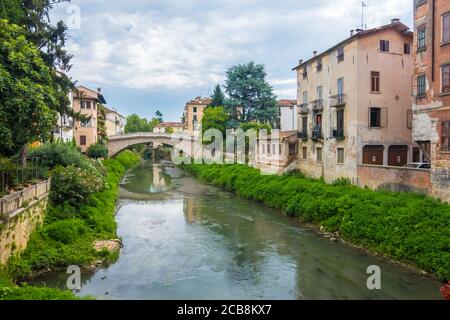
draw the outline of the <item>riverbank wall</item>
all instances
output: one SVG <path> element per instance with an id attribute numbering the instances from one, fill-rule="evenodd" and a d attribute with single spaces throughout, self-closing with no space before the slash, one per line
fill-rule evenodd
<path id="1" fill-rule="evenodd" d="M 31 235 L 36 228 L 43 224 L 47 208 L 50 186 L 50 181 L 46 180 L 26 188 L 25 189 L 0 198 L 0 266 L 5 266 L 12 255 L 17 254 L 25 250 Z"/>

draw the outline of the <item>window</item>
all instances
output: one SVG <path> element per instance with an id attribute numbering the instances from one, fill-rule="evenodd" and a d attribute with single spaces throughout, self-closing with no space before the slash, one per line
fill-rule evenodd
<path id="1" fill-rule="evenodd" d="M 389 49 L 389 43 L 390 45 L 389 41 L 385 40 L 380 40 L 380 51 L 383 52 L 387 52 L 391 51 Z"/>
<path id="2" fill-rule="evenodd" d="M 419 29 L 418 29 L 417 33 L 418 41 L 417 45 L 418 47 L 418 51 L 422 51 L 426 49 L 426 28 L 424 27 Z"/>
<path id="3" fill-rule="evenodd" d="M 411 52 L 411 45 L 407 43 L 405 43 L 404 46 L 404 54 L 405 54 L 409 55 Z"/>
<path id="4" fill-rule="evenodd" d="M 308 103 L 308 92 L 306 91 L 304 92 L 303 93 L 303 103 Z"/>
<path id="5" fill-rule="evenodd" d="M 448 65 L 446 65 L 442 66 L 442 87 L 441 92 L 444 94 L 450 94 L 450 64 Z"/>
<path id="6" fill-rule="evenodd" d="M 344 158 L 344 148 L 337 148 L 337 163 L 339 164 L 343 164 L 345 159 Z"/>
<path id="7" fill-rule="evenodd" d="M 420 148 L 414 147 L 412 153 L 412 162 L 416 163 L 421 162 L 420 155 Z"/>
<path id="8" fill-rule="evenodd" d="M 323 98 L 323 88 L 324 87 L 321 86 L 317 87 L 317 98 L 318 100 L 322 100 Z"/>
<path id="9" fill-rule="evenodd" d="M 82 146 L 86 146 L 87 144 L 86 140 L 86 136 L 80 136 L 80 145 Z"/>
<path id="10" fill-rule="evenodd" d="M 417 78 L 417 96 L 418 98 L 423 97 L 426 95 L 426 76 L 424 75 L 419 75 Z"/>
<path id="11" fill-rule="evenodd" d="M 197 107 L 193 107 L 193 113 L 197 113 Z"/>
<path id="12" fill-rule="evenodd" d="M 442 43 L 445 43 L 450 42 L 450 13 L 446 13 L 442 18 Z"/>
<path id="13" fill-rule="evenodd" d="M 322 162 L 322 148 L 317 148 L 317 162 Z"/>
<path id="14" fill-rule="evenodd" d="M 83 101 L 82 106 L 82 108 L 91 109 L 91 102 L 89 101 Z"/>
<path id="15" fill-rule="evenodd" d="M 267 144 L 267 154 L 270 155 L 270 150 L 271 152 L 270 148 L 270 144 Z"/>
<path id="16" fill-rule="evenodd" d="M 372 71 L 371 74 L 371 92 L 380 92 L 380 72 Z"/>
<path id="17" fill-rule="evenodd" d="M 197 115 L 193 115 L 193 121 L 196 122 L 198 121 L 198 116 Z"/>
<path id="18" fill-rule="evenodd" d="M 307 160 L 307 147 L 302 147 L 302 158 L 303 160 Z"/>
<path id="19" fill-rule="evenodd" d="M 337 59 L 338 57 L 338 62 L 340 62 L 344 60 L 344 49 L 345 48 L 342 47 L 338 48 L 338 52 Z"/>
<path id="20" fill-rule="evenodd" d="M 339 78 L 337 81 L 338 92 L 338 96 L 342 96 L 344 93 L 344 78 Z"/>
<path id="21" fill-rule="evenodd" d="M 387 117 L 388 111 L 387 113 L 387 108 L 371 107 L 369 109 L 369 127 L 374 128 L 382 128 L 387 127 Z"/>
<path id="22" fill-rule="evenodd" d="M 91 125 L 91 120 L 83 120 L 81 121 L 80 122 L 80 126 L 85 127 L 90 127 Z"/>
<path id="23" fill-rule="evenodd" d="M 262 149 L 262 153 L 264 156 L 265 153 L 265 149 L 266 151 L 265 147 L 266 149 L 265 144 L 262 144 L 261 151 Z"/>
<path id="24" fill-rule="evenodd" d="M 306 66 L 303 70 L 303 79 L 307 79 L 308 74 L 307 69 L 307 68 Z"/>
<path id="25" fill-rule="evenodd" d="M 323 71 L 322 70 L 322 59 L 318 59 L 317 64 L 317 72 Z"/>
<path id="26" fill-rule="evenodd" d="M 448 121 L 446 121 L 442 122 L 441 135 L 441 151 L 445 151 L 446 152 L 450 151 L 450 120 Z"/>
<path id="27" fill-rule="evenodd" d="M 376 165 L 383 165 L 384 161 L 384 147 L 381 145 L 367 145 L 363 147 L 363 164 Z"/>
<path id="28" fill-rule="evenodd" d="M 275 155 L 276 155 L 276 144 L 272 144 L 272 154 Z"/>

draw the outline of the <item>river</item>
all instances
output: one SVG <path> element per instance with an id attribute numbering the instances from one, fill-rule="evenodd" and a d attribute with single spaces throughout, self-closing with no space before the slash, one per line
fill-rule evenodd
<path id="1" fill-rule="evenodd" d="M 168 163 L 153 164 L 149 162 L 143 162 L 123 181 L 117 212 L 118 234 L 122 238 L 124 246 L 118 261 L 93 273 L 83 273 L 83 286 L 80 295 L 91 295 L 101 299 L 314 299 L 441 299 L 438 282 L 377 257 L 325 238 L 307 230 L 295 219 L 286 216 L 278 211 L 199 182 Z M 64 288 L 68 275 L 64 273 L 52 273 L 33 282 L 53 287 Z M 381 267 L 381 290 L 368 290 L 367 285 L 367 268 L 372 265 Z"/>

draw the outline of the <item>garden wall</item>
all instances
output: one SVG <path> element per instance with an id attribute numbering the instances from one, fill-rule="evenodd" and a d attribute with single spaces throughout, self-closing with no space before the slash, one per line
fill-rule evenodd
<path id="1" fill-rule="evenodd" d="M 0 265 L 5 265 L 13 254 L 23 251 L 27 246 L 28 241 L 32 233 L 38 225 L 43 223 L 47 206 L 50 183 L 49 181 L 44 181 L 15 193 L 0 198 Z"/>

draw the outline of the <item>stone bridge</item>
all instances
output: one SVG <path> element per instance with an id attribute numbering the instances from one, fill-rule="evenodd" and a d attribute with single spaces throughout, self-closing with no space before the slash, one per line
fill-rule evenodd
<path id="1" fill-rule="evenodd" d="M 192 136 L 187 134 L 179 134 L 157 133 L 143 132 L 145 133 L 135 133 L 120 135 L 109 137 L 108 146 L 108 152 L 110 157 L 113 157 L 125 149 L 131 146 L 142 144 L 147 144 L 152 143 L 154 149 L 162 145 L 168 145 L 174 147 L 180 146 L 180 141 L 191 144 L 196 139 Z"/>

